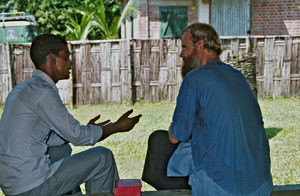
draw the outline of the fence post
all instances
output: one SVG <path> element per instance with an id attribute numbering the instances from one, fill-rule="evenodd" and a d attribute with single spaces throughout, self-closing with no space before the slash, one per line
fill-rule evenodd
<path id="1" fill-rule="evenodd" d="M 275 38 L 266 38 L 265 41 L 265 48 L 264 73 L 264 97 L 273 97 L 273 99 L 275 99 L 275 95 L 273 89 L 273 68 L 274 48 L 275 42 Z"/>
<path id="2" fill-rule="evenodd" d="M 70 99 L 69 106 L 70 104 L 70 109 L 73 109 L 73 99 L 74 95 L 72 94 L 74 94 L 73 87 L 74 89 L 73 84 L 73 64 L 72 66 L 69 80 L 70 86 Z M 70 42 L 68 44 L 69 49 L 71 52 L 70 61 L 71 59 L 72 65 L 73 63 L 73 57 L 72 46 Z"/>
<path id="3" fill-rule="evenodd" d="M 286 38 L 285 37 L 284 48 L 282 72 L 282 92 L 284 96 L 286 96 L 290 95 L 290 75 L 292 56 L 292 45 L 293 39 L 290 37 Z"/>
<path id="4" fill-rule="evenodd" d="M 8 77 L 8 93 L 10 93 L 12 89 L 12 78 L 11 69 L 10 54 L 10 46 L 7 42 L 6 44 L 6 53 L 7 61 Z"/>
<path id="5" fill-rule="evenodd" d="M 9 47 L 10 47 L 8 43 L 1 45 L 1 49 L 0 53 L 2 57 L 2 64 L 0 68 L 0 90 L 1 88 L 0 95 L 0 105 L 2 108 L 2 105 L 5 101 L 6 98 L 11 91 L 12 89 L 12 78 L 10 60 L 10 51 Z"/>

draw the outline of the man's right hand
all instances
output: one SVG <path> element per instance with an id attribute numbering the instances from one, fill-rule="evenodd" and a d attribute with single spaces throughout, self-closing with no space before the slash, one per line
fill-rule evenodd
<path id="1" fill-rule="evenodd" d="M 125 132 L 129 131 L 138 123 L 140 118 L 142 115 L 140 114 L 131 118 L 129 118 L 129 115 L 134 111 L 131 109 L 125 113 L 114 123 L 109 123 L 103 126 L 102 127 L 102 132 L 103 130 L 102 136 L 100 139 L 100 141 L 115 133 L 120 132 Z"/>
<path id="2" fill-rule="evenodd" d="M 142 116 L 141 114 L 131 118 L 127 117 L 134 111 L 132 109 L 128 111 L 121 116 L 115 123 L 119 130 L 118 132 L 126 132 L 131 130 L 135 125 L 136 124 L 138 123 L 141 116 Z"/>

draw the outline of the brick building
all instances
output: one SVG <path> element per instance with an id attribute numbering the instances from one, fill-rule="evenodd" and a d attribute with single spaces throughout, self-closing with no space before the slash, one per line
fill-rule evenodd
<path id="1" fill-rule="evenodd" d="M 252 35 L 300 35 L 300 0 L 140 0 L 138 8 L 141 14 L 136 18 L 126 21 L 121 28 L 121 38 L 128 38 L 144 39 L 151 38 L 175 38 L 179 37 L 181 30 L 186 26 L 194 22 L 199 22 L 208 23 L 214 26 L 219 34 L 225 36 L 243 36 L 249 33 Z M 122 4 L 125 6 L 128 0 L 122 0 Z"/>
<path id="2" fill-rule="evenodd" d="M 300 0 L 254 0 L 252 7 L 252 34 L 259 35 L 300 35 Z"/>

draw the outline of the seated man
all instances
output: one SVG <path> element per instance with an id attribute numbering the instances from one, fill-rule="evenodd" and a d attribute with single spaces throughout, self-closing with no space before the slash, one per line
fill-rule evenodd
<path id="1" fill-rule="evenodd" d="M 261 111 L 256 98 L 243 74 L 229 65 L 221 62 L 219 56 L 222 52 L 219 37 L 215 30 L 208 24 L 195 23 L 187 27 L 182 33 L 182 51 L 180 55 L 183 59 L 184 64 L 182 70 L 184 79 L 181 86 L 169 131 L 169 140 L 174 144 L 179 144 L 168 162 L 168 166 L 164 166 L 168 176 L 187 176 L 192 189 L 192 195 L 266 195 L 270 195 L 272 190 L 272 177 L 270 171 L 269 143 L 264 129 Z M 156 184 L 152 180 L 149 184 Z M 143 179 L 149 179 L 145 175 Z M 156 159 L 156 163 L 160 161 Z"/>
<path id="2" fill-rule="evenodd" d="M 126 132 L 132 129 L 139 120 L 141 114 L 132 118 L 127 117 L 134 111 L 131 110 L 122 115 L 115 123 L 110 123 L 106 121 L 102 123 L 95 123 L 101 116 L 97 116 L 89 121 L 88 125 L 82 125 L 71 115 L 63 104 L 59 96 L 57 88 L 55 84 L 60 80 L 69 78 L 70 71 L 72 64 L 69 57 L 70 53 L 66 40 L 58 36 L 50 34 L 44 34 L 36 38 L 33 42 L 30 49 L 30 55 L 36 69 L 30 79 L 21 83 L 16 86 L 6 99 L 5 106 L 0 123 L 0 186 L 5 195 L 41 195 L 45 196 L 62 195 L 74 192 L 74 190 L 81 191 L 77 188 L 81 183 L 85 183 L 87 194 L 113 192 L 115 180 L 118 179 L 118 173 L 112 152 L 109 149 L 99 146 L 71 156 L 71 149 L 68 143 L 75 145 L 93 145 L 98 142 L 117 132 Z"/>

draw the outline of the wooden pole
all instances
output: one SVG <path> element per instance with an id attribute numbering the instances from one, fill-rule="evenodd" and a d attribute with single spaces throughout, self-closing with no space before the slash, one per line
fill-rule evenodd
<path id="1" fill-rule="evenodd" d="M 5 98 L 5 100 L 8 95 L 12 90 L 12 77 L 11 70 L 10 55 L 10 46 L 7 42 L 5 45 L 6 51 L 6 63 L 7 67 L 6 67 L 8 71 L 7 82 L 8 86 L 7 84 L 8 87 Z"/>
<path id="2" fill-rule="evenodd" d="M 72 67 L 69 80 L 70 84 L 70 101 L 69 106 L 70 104 L 70 109 L 73 109 L 73 92 L 74 94 L 73 89 L 73 65 Z M 70 59 L 72 62 L 73 64 L 73 57 L 72 46 L 69 41 L 68 45 L 70 52 L 71 50 L 71 55 Z"/>

